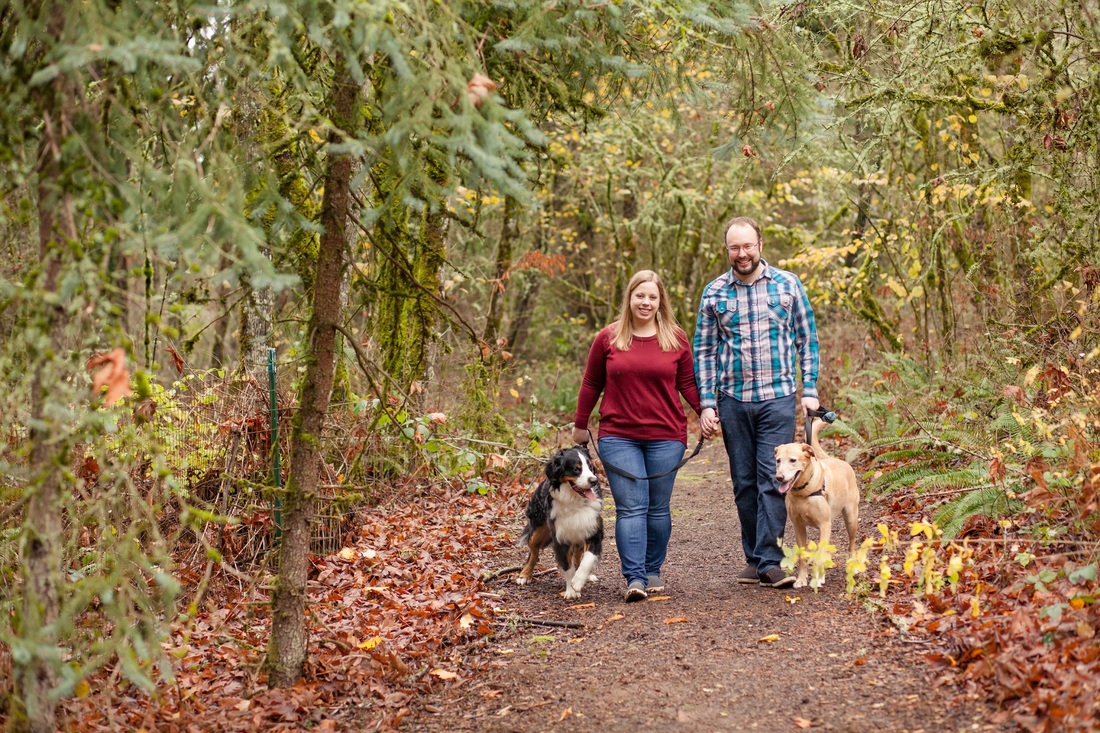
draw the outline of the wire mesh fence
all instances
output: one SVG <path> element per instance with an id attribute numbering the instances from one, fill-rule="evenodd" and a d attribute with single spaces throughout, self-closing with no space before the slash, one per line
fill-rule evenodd
<path id="1" fill-rule="evenodd" d="M 197 536 L 194 551 L 197 556 L 206 547 L 216 548 L 224 560 L 241 564 L 259 561 L 274 547 L 279 535 L 281 491 L 288 474 L 292 423 L 296 407 L 288 390 L 277 390 L 273 406 L 271 388 L 254 375 L 227 375 L 218 371 L 184 373 L 171 387 L 155 397 L 154 422 L 168 468 L 178 479 L 189 500 L 219 518 L 206 523 Z M 366 422 L 347 425 L 348 406 L 335 405 L 322 436 L 322 460 L 312 532 L 312 544 L 315 552 L 332 552 L 341 546 L 354 505 L 374 493 L 371 481 L 349 482 L 349 477 L 362 475 L 360 468 L 373 442 Z M 272 426 L 277 430 L 278 451 L 272 451 Z M 178 513 L 168 513 L 163 522 L 179 521 Z M 278 478 L 273 470 L 278 462 Z"/>

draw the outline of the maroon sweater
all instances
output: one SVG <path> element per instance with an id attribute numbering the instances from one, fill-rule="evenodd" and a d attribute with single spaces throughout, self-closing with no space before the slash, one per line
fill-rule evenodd
<path id="1" fill-rule="evenodd" d="M 634 337 L 630 350 L 620 351 L 612 345 L 611 327 L 606 327 L 597 334 L 590 351 L 578 398 L 575 422 L 576 428 L 587 429 L 590 416 L 602 391 L 603 397 L 600 403 L 599 432 L 601 437 L 612 436 L 640 440 L 677 440 L 687 445 L 687 420 L 678 395 L 682 396 L 698 415 L 701 410 L 696 384 L 691 350 L 685 336 L 681 336 L 679 349 L 667 352 L 661 351 L 657 337 Z"/>

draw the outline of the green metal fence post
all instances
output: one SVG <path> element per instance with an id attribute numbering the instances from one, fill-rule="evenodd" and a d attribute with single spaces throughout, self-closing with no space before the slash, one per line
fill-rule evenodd
<path id="1" fill-rule="evenodd" d="M 278 415 L 276 385 L 276 348 L 268 348 L 268 368 L 270 403 L 270 430 L 272 445 L 273 471 L 273 481 L 276 492 L 274 517 L 276 540 L 280 540 L 282 525 L 282 504 L 281 491 L 282 483 L 280 463 L 280 455 L 278 439 Z"/>

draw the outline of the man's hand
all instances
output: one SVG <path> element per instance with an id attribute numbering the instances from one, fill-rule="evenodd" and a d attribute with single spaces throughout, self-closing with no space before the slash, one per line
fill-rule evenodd
<path id="1" fill-rule="evenodd" d="M 820 403 L 818 399 L 813 397 L 802 397 L 801 403 L 804 410 L 804 415 L 808 416 L 811 411 L 817 411 L 820 407 Z"/>
<path id="2" fill-rule="evenodd" d="M 587 430 L 574 427 L 572 431 L 572 438 L 575 443 L 579 445 L 584 445 L 590 442 L 589 432 Z"/>

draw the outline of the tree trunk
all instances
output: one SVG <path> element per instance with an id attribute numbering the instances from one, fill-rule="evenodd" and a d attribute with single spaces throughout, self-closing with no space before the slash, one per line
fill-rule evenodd
<path id="1" fill-rule="evenodd" d="M 62 513 L 62 470 L 67 464 L 68 441 L 59 438 L 48 416 L 52 375 L 51 363 L 59 359 L 44 352 L 65 353 L 59 341 L 64 314 L 58 306 L 47 303 L 42 326 L 48 349 L 36 356 L 30 408 L 30 468 L 33 478 L 27 489 L 29 496 L 20 546 L 24 601 L 18 627 L 21 640 L 31 652 L 28 658 L 13 657 L 15 692 L 8 730 L 33 733 L 53 733 L 56 727 L 56 702 L 51 696 L 56 685 L 56 666 L 60 663 L 56 627 L 60 612 Z M 44 268 L 41 286 L 45 293 L 56 293 L 64 246 L 63 240 L 75 240 L 76 234 L 72 203 L 62 187 L 61 153 L 65 148 L 63 134 L 68 117 L 65 75 L 37 94 L 43 121 L 43 136 L 39 150 L 38 184 L 39 252 Z M 47 32 L 53 40 L 61 37 L 65 11 L 59 3 L 48 8 Z"/>
<path id="2" fill-rule="evenodd" d="M 505 299 L 505 278 L 512 265 L 514 246 L 518 236 L 517 220 L 519 212 L 518 204 L 512 196 L 506 196 L 501 233 L 497 250 L 495 271 L 491 286 L 490 300 L 482 339 L 492 347 L 501 331 Z"/>
<path id="3" fill-rule="evenodd" d="M 306 356 L 307 366 L 299 396 L 299 408 L 293 423 L 291 439 L 291 466 L 285 493 L 284 524 L 279 560 L 279 570 L 272 599 L 272 629 L 268 652 L 269 686 L 290 687 L 302 676 L 308 649 L 306 615 L 308 559 L 313 518 L 321 464 L 321 437 L 330 402 L 334 371 L 337 327 L 341 316 L 341 286 L 346 265 L 346 221 L 349 208 L 352 159 L 347 153 L 328 154 L 321 215 L 323 231 L 318 254 Z M 347 135 L 355 129 L 358 91 L 341 58 L 336 61 L 333 87 L 327 111 L 336 126 Z M 340 144 L 343 136 L 333 131 L 328 142 L 332 145 Z"/>

